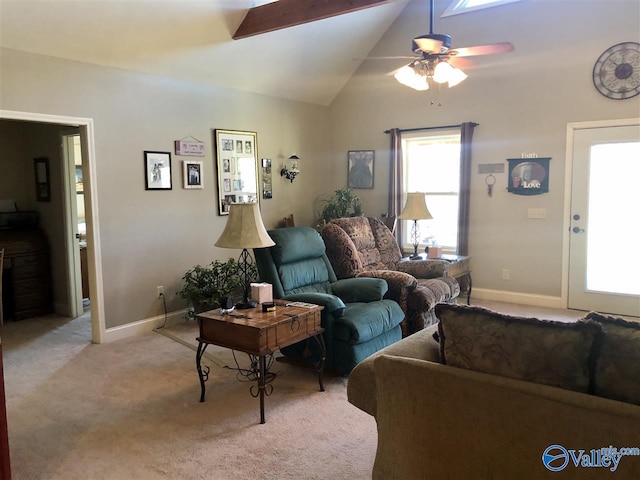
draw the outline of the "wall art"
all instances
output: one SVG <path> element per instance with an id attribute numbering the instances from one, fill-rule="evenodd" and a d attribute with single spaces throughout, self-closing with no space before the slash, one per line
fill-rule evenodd
<path id="1" fill-rule="evenodd" d="M 258 197 L 257 134 L 254 132 L 214 129 L 214 137 L 218 183 L 218 215 L 229 215 L 230 203 L 258 203 Z"/>
<path id="2" fill-rule="evenodd" d="M 188 189 L 203 189 L 203 161 L 183 161 L 183 188 Z"/>
<path id="3" fill-rule="evenodd" d="M 536 195 L 549 192 L 549 166 L 550 156 L 543 158 L 525 158 L 507 159 L 509 164 L 508 191 L 518 195 Z"/>
<path id="4" fill-rule="evenodd" d="M 172 190 L 171 156 L 170 152 L 146 151 L 144 152 L 145 174 L 145 190 Z"/>
<path id="5" fill-rule="evenodd" d="M 359 189 L 372 189 L 374 185 L 374 168 L 375 152 L 372 150 L 355 150 L 353 151 L 348 151 L 348 187 Z"/>

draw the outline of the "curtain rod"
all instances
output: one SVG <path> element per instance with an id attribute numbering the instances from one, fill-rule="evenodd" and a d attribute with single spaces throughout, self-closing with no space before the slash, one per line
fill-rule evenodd
<path id="1" fill-rule="evenodd" d="M 440 126 L 434 127 L 422 127 L 406 129 L 399 129 L 400 133 L 420 131 L 427 130 L 444 129 L 457 128 L 462 126 L 462 123 L 457 125 Z M 474 125 L 474 127 L 479 125 L 480 124 L 473 122 L 469 122 Z M 384 133 L 387 134 L 391 133 L 391 130 L 385 130 Z"/>

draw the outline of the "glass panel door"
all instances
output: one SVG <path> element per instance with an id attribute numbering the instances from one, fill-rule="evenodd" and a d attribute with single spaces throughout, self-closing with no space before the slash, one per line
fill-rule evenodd
<path id="1" fill-rule="evenodd" d="M 569 307 L 581 310 L 595 310 L 614 314 L 640 316 L 640 254 L 637 249 L 640 244 L 640 189 L 638 185 L 640 178 L 640 125 L 583 129 L 574 131 L 573 170 L 572 174 L 571 231 L 569 277 Z"/>

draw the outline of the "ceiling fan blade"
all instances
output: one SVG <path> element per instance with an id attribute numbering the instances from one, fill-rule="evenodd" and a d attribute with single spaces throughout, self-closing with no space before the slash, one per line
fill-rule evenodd
<path id="1" fill-rule="evenodd" d="M 461 58 L 456 56 L 450 58 L 448 62 L 454 67 L 466 71 L 475 68 L 477 65 L 477 63 L 473 61 L 466 58 Z"/>
<path id="2" fill-rule="evenodd" d="M 508 42 L 483 45 L 468 47 L 456 48 L 448 51 L 447 54 L 458 57 L 473 56 L 507 53 L 514 50 L 514 46 Z"/>

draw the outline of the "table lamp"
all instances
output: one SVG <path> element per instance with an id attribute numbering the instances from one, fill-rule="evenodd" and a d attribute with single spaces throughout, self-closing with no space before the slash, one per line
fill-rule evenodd
<path id="1" fill-rule="evenodd" d="M 413 240 L 414 252 L 410 257 L 413 260 L 421 258 L 417 251 L 419 245 L 420 233 L 418 224 L 418 220 L 429 219 L 433 218 L 427 207 L 425 199 L 425 194 L 421 192 L 413 192 L 408 194 L 406 203 L 398 218 L 402 220 L 413 220 L 413 224 L 411 230 L 411 239 Z"/>
<path id="2" fill-rule="evenodd" d="M 263 224 L 257 203 L 244 203 L 240 204 L 231 204 L 227 224 L 215 246 L 223 248 L 243 249 L 238 260 L 239 272 L 243 286 L 243 301 L 235 305 L 236 308 L 241 309 L 253 308 L 257 306 L 256 302 L 250 301 L 249 296 L 251 278 L 249 274 L 250 268 L 254 262 L 248 251 L 249 248 L 262 248 L 276 245 L 268 234 Z"/>

